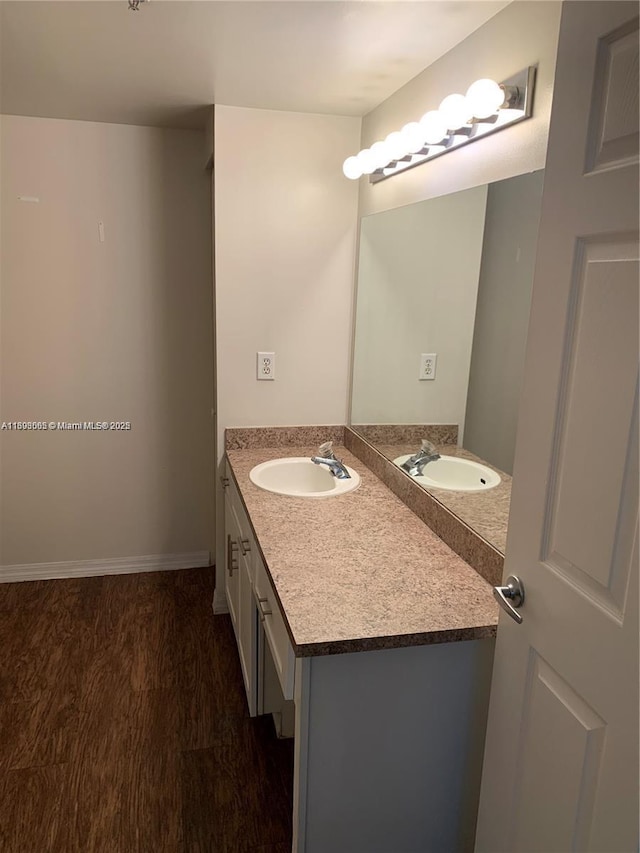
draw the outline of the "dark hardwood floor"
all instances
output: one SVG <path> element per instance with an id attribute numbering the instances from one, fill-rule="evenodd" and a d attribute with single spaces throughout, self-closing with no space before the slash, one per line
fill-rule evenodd
<path id="1" fill-rule="evenodd" d="M 291 853 L 293 742 L 277 740 L 270 717 L 249 719 L 237 652 L 229 616 L 212 616 L 213 570 L 194 570 L 0 585 L 0 852 L 5 853 L 226 853 Z"/>

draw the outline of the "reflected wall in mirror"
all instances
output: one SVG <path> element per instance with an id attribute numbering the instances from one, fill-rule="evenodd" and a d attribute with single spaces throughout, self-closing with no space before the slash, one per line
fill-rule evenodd
<path id="1" fill-rule="evenodd" d="M 538 171 L 363 218 L 361 225 L 351 409 L 351 427 L 392 461 L 417 453 L 423 438 L 432 442 L 443 459 L 427 461 L 419 475 L 414 465 L 411 477 L 502 553 L 505 548 L 519 399 L 523 370 L 544 171 Z M 500 484 L 486 488 L 490 479 L 445 457 L 480 462 L 500 474 Z M 431 360 L 431 378 L 424 378 L 423 354 L 437 357 Z M 471 490 L 462 490 L 463 477 Z"/>

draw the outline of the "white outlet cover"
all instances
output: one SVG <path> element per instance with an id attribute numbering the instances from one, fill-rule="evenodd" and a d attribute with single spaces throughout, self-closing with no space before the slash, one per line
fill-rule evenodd
<path id="1" fill-rule="evenodd" d="M 436 378 L 437 358 L 437 354 L 433 353 L 422 353 L 420 359 L 419 380 L 433 380 Z"/>
<path id="2" fill-rule="evenodd" d="M 275 379 L 275 353 L 271 352 L 257 352 L 256 379 L 264 381 L 270 381 Z"/>

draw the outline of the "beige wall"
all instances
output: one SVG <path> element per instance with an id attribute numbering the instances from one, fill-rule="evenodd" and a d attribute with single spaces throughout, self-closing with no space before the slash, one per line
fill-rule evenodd
<path id="1" fill-rule="evenodd" d="M 223 454 L 223 432 L 227 426 L 281 425 L 345 423 L 347 413 L 358 188 L 341 174 L 342 161 L 359 145 L 360 120 L 355 118 L 215 106 L 215 254 L 219 455 Z M 256 351 L 276 352 L 276 379 L 272 383 L 256 380 Z"/>
<path id="2" fill-rule="evenodd" d="M 131 421 L 131 432 L 1 432 L 1 565 L 172 554 L 210 550 L 212 537 L 212 409 L 213 405 L 209 180 L 203 165 L 203 133 L 83 122 L 2 116 L 1 421 Z M 20 195 L 39 197 L 39 204 L 18 201 Z M 99 242 L 98 221 L 104 222 L 104 243 Z"/>
<path id="3" fill-rule="evenodd" d="M 360 119 L 218 106 L 215 119 L 215 269 L 216 281 L 219 430 L 233 426 L 343 423 L 346 418 L 355 238 L 357 219 L 357 187 L 342 176 L 341 164 L 359 140 Z M 256 380 L 256 351 L 276 352 L 276 379 L 272 383 Z"/>
<path id="4" fill-rule="evenodd" d="M 436 109 L 443 97 L 454 92 L 464 92 L 474 80 L 484 76 L 502 80 L 529 65 L 538 65 L 533 117 L 524 122 L 373 186 L 365 179 L 360 179 L 360 215 L 365 215 L 543 168 L 545 163 L 560 17 L 561 3 L 516 0 L 372 111 L 363 121 L 361 147 L 367 146 L 408 122 L 418 120 L 427 110 Z"/>

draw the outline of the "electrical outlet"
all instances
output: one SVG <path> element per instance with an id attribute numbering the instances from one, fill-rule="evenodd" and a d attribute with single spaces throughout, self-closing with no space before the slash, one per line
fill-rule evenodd
<path id="1" fill-rule="evenodd" d="M 275 380 L 275 353 L 271 352 L 257 352 L 257 380 Z"/>
<path id="2" fill-rule="evenodd" d="M 420 361 L 419 380 L 434 380 L 436 376 L 437 354 L 433 353 L 421 354 Z"/>

